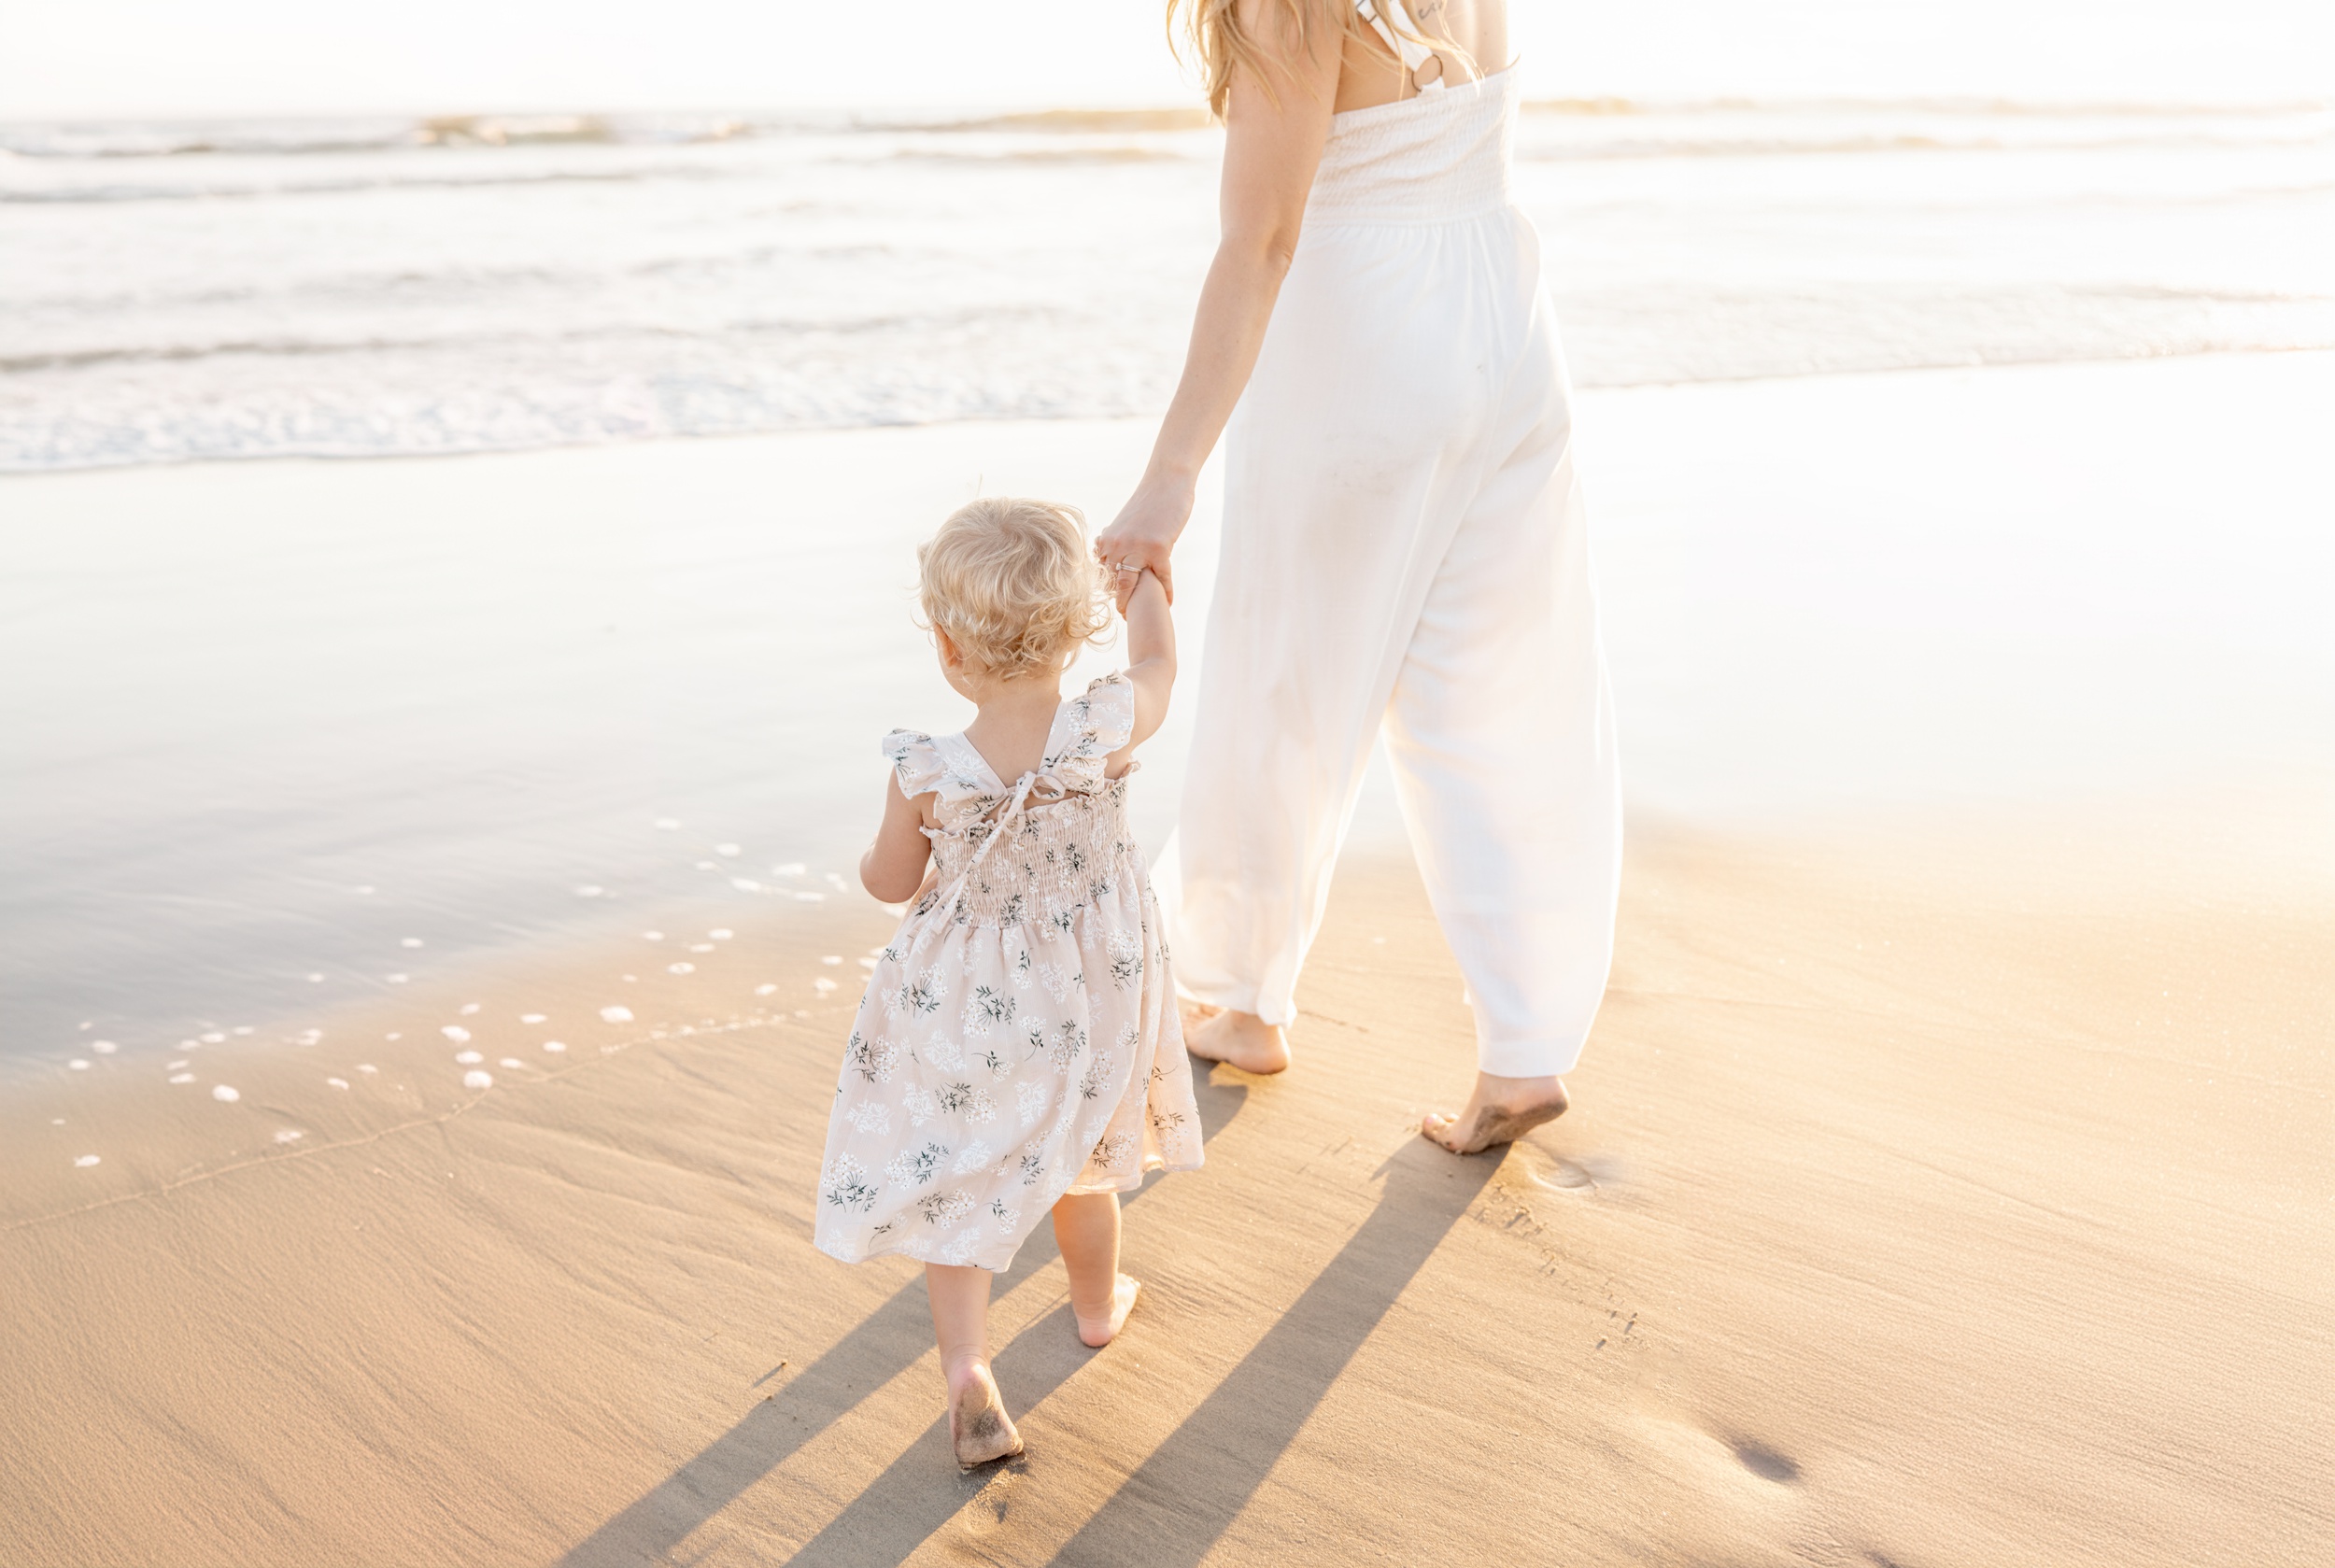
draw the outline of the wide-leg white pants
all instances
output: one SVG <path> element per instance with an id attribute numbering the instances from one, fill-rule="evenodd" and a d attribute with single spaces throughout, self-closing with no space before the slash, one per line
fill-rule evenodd
<path id="1" fill-rule="evenodd" d="M 1578 485 L 1572 461 L 1567 383 L 1530 223 L 1506 208 L 1454 222 L 1309 226 L 1279 301 L 1256 371 L 1228 432 L 1224 548 L 1206 638 L 1196 738 L 1172 865 L 1174 962 L 1180 984 L 1196 998 L 1285 1024 L 1375 736 L 1387 739 L 1407 825 L 1442 930 L 1458 958 L 1475 1011 L 1480 1068 L 1506 1077 L 1561 1073 L 1575 1066 L 1607 980 L 1620 864 L 1620 798 L 1613 716 Z"/>

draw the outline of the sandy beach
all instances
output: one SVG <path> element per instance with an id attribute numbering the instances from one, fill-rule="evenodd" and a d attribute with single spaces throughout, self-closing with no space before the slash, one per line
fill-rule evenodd
<path id="1" fill-rule="evenodd" d="M 1616 983 L 1571 1116 L 1500 1156 L 1448 1157 L 1409 1130 L 1471 1058 L 1459 982 L 1406 864 L 1380 856 L 1349 868 L 1307 982 L 1298 1067 L 1276 1081 L 1219 1069 L 1204 1093 L 1207 1171 L 1157 1182 L 1128 1206 L 1128 1264 L 1150 1287 L 1128 1335 L 1100 1355 L 1075 1344 L 1058 1264 L 1042 1231 L 998 1290 L 998 1377 L 1031 1447 L 1026 1462 L 965 1479 L 948 1462 L 922 1289 L 912 1265 L 843 1268 L 812 1250 L 808 1208 L 848 989 L 820 993 L 822 943 L 857 951 L 885 929 L 872 906 L 743 929 L 685 981 L 629 986 L 635 1019 L 578 1030 L 563 1058 L 500 1071 L 492 1093 L 432 1093 L 436 1019 L 484 995 L 472 1026 L 490 1058 L 519 1048 L 518 1005 L 572 1017 L 615 991 L 616 953 L 497 966 L 356 1026 L 405 1025 L 340 1120 L 184 1177 L 163 1090 L 114 1096 L 152 1158 L 107 1197 L 71 1206 L 14 1145 L 7 1227 L 5 1556 L 13 1562 L 1408 1562 L 1441 1554 L 1532 1561 L 2306 1563 L 2328 1539 L 2335 1292 L 2328 907 L 2274 885 L 2171 898 L 2101 841 L 1826 845 L 1640 829 L 1630 864 Z M 321 1063 L 322 1047 L 251 1054 L 233 1069 L 262 1129 Z"/>
<path id="2" fill-rule="evenodd" d="M 750 891 L 718 869 L 610 880 L 630 897 L 415 951 L 352 925 L 350 982 L 236 1025 L 41 1052 L 16 1064 L 0 1145 L 0 1356 L 15 1380 L 0 1426 L 0 1560 L 28 1564 L 1197 1562 L 2310 1563 L 2335 1533 L 2335 915 L 2318 641 L 2245 625 L 2243 563 L 2313 560 L 2300 463 L 2231 462 L 2324 397 L 2327 355 L 1640 390 L 1587 396 L 1607 591 L 1634 792 L 1617 971 L 1566 1117 L 1507 1153 L 1457 1160 L 1414 1136 L 1472 1065 L 1468 1013 L 1380 791 L 1369 796 L 1301 997 L 1296 1067 L 1269 1081 L 1220 1068 L 1202 1094 L 1208 1168 L 1155 1182 L 1127 1207 L 1127 1264 L 1149 1287 L 1126 1336 L 1100 1355 L 1081 1349 L 1043 1231 L 997 1291 L 998 1376 L 1031 1450 L 1002 1472 L 961 1479 L 948 1459 L 922 1284 L 899 1260 L 848 1269 L 812 1250 L 810 1204 L 842 1028 L 887 912 L 809 871 Z M 992 481 L 1055 476 L 1097 509 L 1142 439 L 1121 421 L 770 438 L 421 463 L 229 466 L 10 481 L 11 548 L 69 583 L 68 523 L 163 540 L 179 504 L 242 524 L 256 558 L 345 501 L 354 540 L 408 514 L 519 578 L 553 538 L 583 536 L 654 599 L 675 580 L 626 532 L 710 515 L 709 531 L 656 535 L 711 591 L 665 614 L 665 668 L 712 671 L 767 582 L 825 585 L 796 612 L 820 636 L 895 592 L 868 550 L 924 525 L 984 451 Z M 771 776 L 789 812 L 860 795 L 874 735 L 939 686 L 913 633 L 890 637 L 781 739 L 819 761 Z M 466 710 L 450 726 L 489 756 L 598 736 L 558 718 L 560 599 L 599 592 L 587 562 L 533 601 L 469 577 L 479 615 L 442 623 L 449 646 L 510 613 L 499 704 L 540 682 L 547 717 L 500 753 Z M 813 516 L 860 482 L 854 549 L 738 545 L 773 502 Z M 238 774 L 189 778 L 262 800 L 275 739 L 255 718 Z M 1864 541 L 1875 516 L 1964 549 L 1884 560 Z M 2051 516 L 2116 516 L 2125 550 L 2053 542 Z M 1973 473 L 1907 483 L 1897 455 L 1946 443 Z M 616 773 L 595 806 L 630 821 L 663 797 Z M 403 730 L 417 793 L 452 751 Z M 1770 562 L 1729 543 L 1745 516 L 1790 545 Z M 707 715 L 765 675 L 752 669 L 688 697 Z M 2022 459 L 2041 495 L 1977 504 Z M 1664 430 L 1714 457 L 1700 472 L 1661 461 Z M 833 810 L 808 841 L 829 855 L 859 829 Z M 1172 733 L 1145 810 L 1172 816 Z M 387 678 L 349 711 L 392 714 L 405 689 Z M 2163 459 L 2134 479 L 2108 459 L 2154 442 Z M 2192 533 L 2213 498 L 2234 498 L 2220 532 Z"/>

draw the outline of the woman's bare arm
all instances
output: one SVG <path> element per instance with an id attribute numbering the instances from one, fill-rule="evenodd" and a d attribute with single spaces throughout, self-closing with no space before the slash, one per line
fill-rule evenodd
<path id="1" fill-rule="evenodd" d="M 1296 248 L 1306 203 L 1330 128 L 1344 35 L 1337 0 L 1320 0 L 1304 45 L 1286 25 L 1284 7 L 1259 0 L 1242 0 L 1238 17 L 1268 61 L 1269 83 L 1249 71 L 1237 71 L 1230 85 L 1221 192 L 1222 235 L 1202 290 L 1182 374 L 1142 481 L 1112 524 L 1095 541 L 1098 558 L 1114 565 L 1123 560 L 1149 569 L 1172 602 L 1171 549 L 1189 520 L 1199 470 L 1222 433 L 1252 370 L 1281 283 Z M 1123 611 L 1140 578 L 1119 577 Z"/>

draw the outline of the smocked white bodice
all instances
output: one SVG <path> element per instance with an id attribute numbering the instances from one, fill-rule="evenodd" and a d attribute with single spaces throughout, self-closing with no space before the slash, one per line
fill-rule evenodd
<path id="1" fill-rule="evenodd" d="M 1507 205 L 1518 99 L 1513 69 L 1479 80 L 1398 101 L 1336 115 L 1305 214 L 1307 225 L 1432 224 L 1460 220 L 1499 211 Z"/>

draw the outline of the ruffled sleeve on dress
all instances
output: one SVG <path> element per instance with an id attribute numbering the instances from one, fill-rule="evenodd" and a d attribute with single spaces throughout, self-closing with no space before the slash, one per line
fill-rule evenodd
<path id="1" fill-rule="evenodd" d="M 884 737 L 881 746 L 884 754 L 892 764 L 903 797 L 911 798 L 938 790 L 949 770 L 932 737 L 924 733 L 896 728 Z"/>
<path id="2" fill-rule="evenodd" d="M 892 763 L 903 795 L 912 798 L 925 793 L 937 793 L 941 808 L 953 808 L 964 802 L 993 803 L 998 796 L 977 752 L 960 736 L 936 737 L 899 728 L 885 735 L 882 750 Z"/>
<path id="3" fill-rule="evenodd" d="M 1135 689 L 1125 672 L 1097 678 L 1082 696 L 1066 705 L 1058 751 L 1047 758 L 1047 770 L 1073 785 L 1090 790 L 1101 787 L 1108 756 L 1125 747 L 1132 736 L 1135 713 Z"/>

